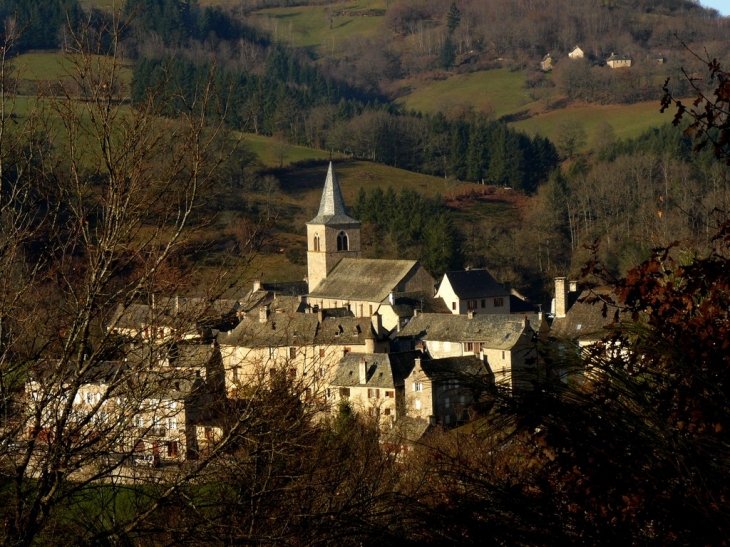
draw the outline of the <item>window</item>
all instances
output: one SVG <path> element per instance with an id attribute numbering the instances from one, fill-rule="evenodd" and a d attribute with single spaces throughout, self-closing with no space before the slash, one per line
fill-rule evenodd
<path id="1" fill-rule="evenodd" d="M 233 379 L 234 382 L 238 382 L 239 380 L 239 366 L 238 368 L 237 366 L 232 369 Z"/>
<path id="2" fill-rule="evenodd" d="M 313 250 L 316 251 L 320 251 L 320 238 L 318 233 L 315 233 L 313 243 Z"/>
<path id="3" fill-rule="evenodd" d="M 413 391 L 416 392 L 422 392 L 423 390 L 423 384 L 420 382 L 414 382 L 413 385 Z"/>
<path id="4" fill-rule="evenodd" d="M 167 418 L 166 425 L 167 429 L 173 430 L 177 430 L 177 419 L 174 417 L 169 417 L 171 418 Z"/>
<path id="5" fill-rule="evenodd" d="M 385 397 L 388 398 L 394 398 L 394 391 L 385 391 Z"/>
<path id="6" fill-rule="evenodd" d="M 144 418 L 141 416 L 135 416 L 133 420 L 133 423 L 134 427 L 139 428 L 144 428 Z"/>
<path id="7" fill-rule="evenodd" d="M 340 388 L 339 393 L 341 398 L 342 397 L 349 397 L 350 395 L 350 388 Z"/>
<path id="8" fill-rule="evenodd" d="M 451 419 L 450 415 L 446 415 L 444 421 L 445 424 L 450 424 Z"/>
<path id="9" fill-rule="evenodd" d="M 421 401 L 417 399 L 416 401 L 415 399 L 415 409 L 417 410 L 421 410 Z"/>
<path id="10" fill-rule="evenodd" d="M 373 314 L 373 306 L 371 305 L 369 305 L 369 313 L 371 317 Z"/>
<path id="11" fill-rule="evenodd" d="M 444 401 L 444 405 L 446 409 L 450 408 L 450 400 L 449 398 L 445 398 Z"/>
<path id="12" fill-rule="evenodd" d="M 319 351 L 319 356 L 320 358 L 324 358 L 325 356 L 325 349 L 321 348 Z"/>
<path id="13" fill-rule="evenodd" d="M 94 394 L 89 392 L 87 392 L 86 395 L 86 400 L 87 404 L 91 404 L 90 405 L 94 403 Z M 35 399 L 33 400 L 37 400 L 37 396 L 33 398 Z"/>
<path id="14" fill-rule="evenodd" d="M 379 410 L 373 407 L 369 407 L 368 412 L 369 416 L 373 417 L 377 416 Z"/>
<path id="15" fill-rule="evenodd" d="M 468 308 L 469 310 L 473 310 L 477 308 L 477 301 L 475 300 L 469 300 L 468 303 Z"/>
<path id="16" fill-rule="evenodd" d="M 288 372 L 289 378 L 294 379 L 297 377 L 297 369 L 295 368 L 290 368 Z"/>
<path id="17" fill-rule="evenodd" d="M 457 309 L 456 306 L 456 302 L 452 302 L 452 310 L 456 310 Z"/>
<path id="18" fill-rule="evenodd" d="M 486 306 L 486 301 L 487 300 L 483 299 L 481 301 L 481 308 L 485 308 Z"/>
<path id="19" fill-rule="evenodd" d="M 177 406 L 177 405 L 176 401 L 167 401 L 166 406 L 167 409 L 171 411 L 172 411 L 176 410 Z"/>
<path id="20" fill-rule="evenodd" d="M 503 361 L 505 359 L 505 355 L 506 355 L 505 351 L 502 351 L 502 357 Z"/>
<path id="21" fill-rule="evenodd" d="M 386 408 L 385 410 L 384 408 L 384 415 L 386 416 L 390 416 L 391 414 L 391 410 L 390 408 Z"/>
<path id="22" fill-rule="evenodd" d="M 349 250 L 349 243 L 347 234 L 343 231 L 339 233 L 337 240 L 337 251 L 345 251 Z"/>
<path id="23" fill-rule="evenodd" d="M 176 458 L 178 455 L 178 443 L 175 441 L 170 441 L 167 445 L 167 453 L 168 457 L 172 458 Z"/>
<path id="24" fill-rule="evenodd" d="M 379 398 L 379 389 L 375 389 L 369 388 L 368 391 L 368 398 Z"/>
<path id="25" fill-rule="evenodd" d="M 469 352 L 473 352 L 474 350 L 474 343 L 472 342 L 468 342 L 464 343 L 464 351 Z"/>
<path id="26" fill-rule="evenodd" d="M 294 347 L 290 347 L 289 350 L 289 358 L 292 359 L 296 358 L 296 348 Z"/>
<path id="27" fill-rule="evenodd" d="M 269 347 L 268 350 L 269 355 L 269 359 L 274 359 L 276 356 L 276 348 L 272 347 Z"/>
<path id="28" fill-rule="evenodd" d="M 497 297 L 499 298 L 494 298 L 494 307 L 501 307 L 504 305 L 504 301 L 503 297 Z"/>

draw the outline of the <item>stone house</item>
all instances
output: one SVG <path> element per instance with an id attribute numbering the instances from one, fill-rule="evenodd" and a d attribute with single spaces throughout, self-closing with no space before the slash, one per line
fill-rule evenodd
<path id="1" fill-rule="evenodd" d="M 245 316 L 236 328 L 218 336 L 225 373 L 225 389 L 229 398 L 245 398 L 247 390 L 254 389 L 276 374 L 285 374 L 293 380 L 306 398 L 326 401 L 327 390 L 334 371 L 343 355 L 353 352 L 368 354 L 387 351 L 389 343 L 380 323 L 380 316 L 376 314 L 371 317 L 354 317 L 346 310 L 320 310 L 316 313 L 270 313 L 267 308 L 261 308 L 257 317 Z"/>
<path id="2" fill-rule="evenodd" d="M 354 411 L 377 421 L 382 428 L 387 428 L 407 414 L 405 380 L 414 368 L 416 360 L 420 356 L 420 352 L 413 351 L 404 353 L 374 354 L 349 353 L 342 358 L 331 381 L 331 390 L 333 398 L 333 410 L 337 410 L 339 402 L 346 401 Z"/>
<path id="3" fill-rule="evenodd" d="M 540 69 L 545 72 L 552 71 L 554 62 L 553 56 L 549 53 L 544 56 L 544 57 L 540 63 Z"/>
<path id="4" fill-rule="evenodd" d="M 439 286 L 436 296 L 442 299 L 452 314 L 466 314 L 470 311 L 481 313 L 510 313 L 510 300 L 511 292 L 509 284 L 501 284 L 485 269 L 473 269 L 461 271 L 451 271 L 445 273 Z"/>
<path id="5" fill-rule="evenodd" d="M 577 59 L 581 59 L 585 57 L 584 51 L 578 46 L 576 45 L 570 53 L 569 51 L 568 57 L 573 60 Z"/>
<path id="6" fill-rule="evenodd" d="M 229 327 L 235 323 L 240 304 L 237 300 L 220 299 L 212 301 L 206 298 L 164 297 L 152 295 L 149 303 L 118 304 L 107 326 L 108 332 L 133 340 L 160 342 L 175 340 L 190 340 L 211 339 L 214 330 Z"/>
<path id="7" fill-rule="evenodd" d="M 538 338 L 546 336 L 548 326 L 542 314 L 521 317 L 507 314 L 471 314 L 463 315 L 418 314 L 400 332 L 393 346 L 401 351 L 412 348 L 422 348 L 434 359 L 472 355 L 483 355 L 487 365 L 494 374 L 496 382 L 515 391 L 529 386 L 531 381 L 538 378 L 537 357 Z"/>
<path id="8" fill-rule="evenodd" d="M 180 462 L 197 454 L 196 421 L 216 399 L 199 372 L 170 368 L 163 370 L 141 370 L 128 360 L 96 362 L 88 368 L 80 381 L 71 374 L 66 382 L 60 382 L 53 369 L 53 362 L 46 362 L 39 374 L 30 377 L 26 384 L 26 393 L 29 407 L 28 436 L 47 442 L 53 442 L 54 428 L 68 401 L 73 397 L 69 419 L 64 429 L 82 442 L 97 436 L 105 440 L 94 449 L 99 452 L 133 459 L 143 455 L 156 463 Z M 39 416 L 33 409 L 37 405 L 42 409 L 39 422 L 34 416 Z"/>
<path id="9" fill-rule="evenodd" d="M 632 60 L 630 56 L 626 55 L 618 55 L 612 52 L 611 56 L 606 60 L 606 64 L 611 68 L 627 68 L 632 66 Z"/>
<path id="10" fill-rule="evenodd" d="M 437 359 L 429 359 L 425 356 L 416 358 L 415 365 L 406 379 L 406 414 L 411 418 L 424 420 L 432 425 L 455 426 L 467 420 L 467 409 L 478 401 L 482 390 L 494 382 L 494 377 L 482 356 L 470 355 Z"/>

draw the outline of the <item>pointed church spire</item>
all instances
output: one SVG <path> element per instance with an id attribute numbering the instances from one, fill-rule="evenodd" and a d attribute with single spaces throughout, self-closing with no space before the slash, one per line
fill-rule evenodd
<path id="1" fill-rule="evenodd" d="M 354 223 L 359 224 L 359 222 L 348 216 L 344 201 L 336 174 L 335 174 L 332 162 L 330 162 L 317 216 L 307 224 L 350 224 Z"/>

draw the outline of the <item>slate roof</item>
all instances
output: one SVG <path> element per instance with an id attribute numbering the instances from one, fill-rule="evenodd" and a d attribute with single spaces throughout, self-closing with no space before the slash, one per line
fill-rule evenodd
<path id="1" fill-rule="evenodd" d="M 413 351 L 399 353 L 379 354 L 347 353 L 340 362 L 330 385 L 348 387 L 385 388 L 393 388 L 404 385 L 405 379 L 415 367 L 415 358 L 421 356 L 421 352 Z M 359 366 L 361 359 L 365 359 L 367 383 L 363 384 L 359 383 Z"/>
<path id="2" fill-rule="evenodd" d="M 372 323 L 370 318 L 366 317 L 325 317 L 323 321 L 319 326 L 315 339 L 315 344 L 328 346 L 333 345 L 348 345 L 346 344 L 359 345 L 364 344 L 366 339 L 375 339 L 376 336 L 372 328 Z"/>
<path id="3" fill-rule="evenodd" d="M 513 314 L 475 314 L 471 319 L 466 315 L 420 314 L 415 317 L 400 331 L 398 338 L 410 338 L 418 340 L 460 342 L 481 342 L 491 349 L 509 350 L 518 342 L 524 330 L 521 317 Z M 526 316 L 530 321 L 531 325 L 539 326 L 539 318 L 536 314 Z"/>
<path id="4" fill-rule="evenodd" d="M 420 291 L 415 292 L 395 293 L 394 298 L 393 312 L 399 317 L 409 317 L 413 316 L 413 310 L 418 309 L 425 313 L 451 313 L 448 307 L 445 303 L 442 298 L 437 298 L 430 294 Z M 383 303 L 388 302 L 387 296 Z"/>
<path id="5" fill-rule="evenodd" d="M 627 55 L 618 55 L 614 53 L 612 53 L 610 57 L 607 59 L 607 63 L 609 61 L 630 61 L 631 57 Z"/>
<path id="6" fill-rule="evenodd" d="M 343 258 L 326 277 L 309 295 L 313 298 L 326 298 L 347 301 L 381 302 L 397 287 L 410 271 L 416 267 L 418 262 L 414 260 L 392 260 Z"/>
<path id="7" fill-rule="evenodd" d="M 422 359 L 421 364 L 421 368 L 426 375 L 430 378 L 437 378 L 440 376 L 453 377 L 453 375 L 479 375 L 483 374 L 492 375 L 491 370 L 487 362 L 481 360 L 477 355 L 468 355 L 466 356 L 451 357 L 436 359 Z"/>
<path id="8" fill-rule="evenodd" d="M 332 162 L 330 162 L 318 212 L 316 216 L 306 224 L 350 225 L 360 226 L 360 222 L 348 216 L 339 184 L 338 180 L 333 168 Z"/>
<path id="9" fill-rule="evenodd" d="M 501 296 L 508 296 L 511 292 L 500 283 L 485 269 L 472 269 L 470 270 L 455 271 L 445 272 L 443 282 L 447 279 L 456 295 L 461 299 Z"/>
<path id="10" fill-rule="evenodd" d="M 227 346 L 248 347 L 274 347 L 311 345 L 316 335 L 318 324 L 318 318 L 316 314 L 293 313 L 272 313 L 266 322 L 260 322 L 257 314 L 248 316 L 241 321 L 235 329 L 226 333 L 219 333 L 218 338 L 219 344 Z"/>
<path id="11" fill-rule="evenodd" d="M 600 297 L 604 295 L 608 296 L 608 290 L 602 289 L 584 290 L 568 310 L 564 318 L 555 318 L 552 325 L 550 334 L 554 337 L 575 340 L 581 339 L 586 340 L 597 340 L 602 338 L 606 328 L 614 322 L 616 309 L 608 305 L 606 317 L 603 316 L 603 303 L 599 301 L 594 303 L 588 303 L 583 300 L 593 295 Z"/>
<path id="12" fill-rule="evenodd" d="M 217 299 L 212 301 L 206 298 L 194 297 L 176 297 L 157 297 L 153 308 L 152 304 L 142 303 L 133 303 L 126 307 L 122 304 L 117 305 L 109 325 L 112 328 L 140 329 L 144 325 L 152 325 L 160 327 L 180 327 L 185 325 L 214 323 L 219 322 L 222 318 L 235 313 L 238 307 L 238 300 Z"/>

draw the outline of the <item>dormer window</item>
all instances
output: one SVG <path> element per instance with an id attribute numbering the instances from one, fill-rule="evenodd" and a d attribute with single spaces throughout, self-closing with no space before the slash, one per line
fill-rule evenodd
<path id="1" fill-rule="evenodd" d="M 349 250 L 349 243 L 347 234 L 343 230 L 338 234 L 337 241 L 337 251 L 345 251 Z"/>
<path id="2" fill-rule="evenodd" d="M 316 251 L 320 251 L 320 237 L 318 233 L 315 233 L 313 243 L 313 250 Z"/>

